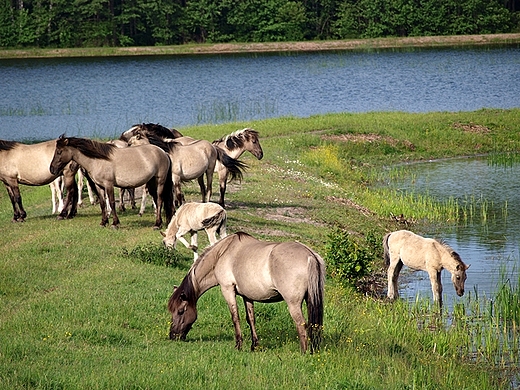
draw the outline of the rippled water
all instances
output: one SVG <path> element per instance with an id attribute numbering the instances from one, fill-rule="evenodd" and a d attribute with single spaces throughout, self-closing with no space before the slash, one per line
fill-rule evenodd
<path id="1" fill-rule="evenodd" d="M 89 137 L 116 137 L 135 123 L 154 122 L 170 127 L 181 127 L 194 124 L 257 119 L 290 115 L 301 117 L 332 112 L 402 111 L 413 112 L 474 110 L 481 108 L 508 108 L 520 106 L 520 47 L 485 49 L 360 52 L 252 55 L 53 59 L 0 60 L 1 93 L 0 98 L 0 139 L 22 140 L 55 138 L 61 134 Z"/>
<path id="2" fill-rule="evenodd" d="M 520 166 L 505 167 L 495 166 L 489 163 L 486 157 L 441 160 L 407 165 L 406 169 L 413 177 L 413 181 L 404 181 L 394 184 L 401 190 L 430 195 L 441 202 L 451 198 L 456 199 L 462 205 L 473 205 L 475 210 L 473 214 L 459 224 L 448 228 L 444 226 L 438 230 L 432 225 L 424 235 L 444 239 L 453 249 L 457 251 L 465 262 L 471 264 L 466 283 L 466 292 L 493 298 L 502 273 L 510 276 L 514 285 L 517 281 L 520 264 L 520 254 L 519 250 L 520 240 L 520 190 Z M 431 297 L 431 286 L 426 272 L 418 272 L 407 278 L 409 282 L 403 290 L 404 296 L 413 297 L 418 293 L 422 296 Z M 449 272 L 444 271 L 442 281 L 445 295 L 451 301 L 455 301 L 456 297 Z"/>

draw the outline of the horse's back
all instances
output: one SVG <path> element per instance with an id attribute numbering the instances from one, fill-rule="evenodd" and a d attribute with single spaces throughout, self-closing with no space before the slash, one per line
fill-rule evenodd
<path id="1" fill-rule="evenodd" d="M 302 299 L 307 292 L 309 280 L 309 258 L 313 256 L 312 252 L 305 246 L 296 242 L 287 242 L 279 243 L 259 241 L 248 235 L 243 236 L 231 235 L 220 241 L 217 245 L 225 245 L 226 240 L 230 242 L 223 253 L 215 270 L 221 284 L 235 284 L 238 293 L 256 301 L 273 301 L 285 299 Z"/>
<path id="2" fill-rule="evenodd" d="M 15 145 L 12 149 L 4 151 L 0 154 L 0 159 L 2 170 L 0 174 L 4 177 L 16 178 L 19 183 L 26 185 L 42 185 L 51 183 L 56 177 L 50 173 L 49 167 L 53 157 L 55 148 L 55 141 L 51 140 L 42 143 L 32 144 L 15 143 Z"/>
<path id="3" fill-rule="evenodd" d="M 388 239 L 388 244 L 391 255 L 391 257 L 395 259 L 397 255 L 401 261 L 407 266 L 414 269 L 425 270 L 428 262 L 432 257 L 436 257 L 438 252 L 437 247 L 440 244 L 434 239 L 430 238 L 426 238 L 407 230 L 400 230 L 392 233 Z"/>
<path id="4" fill-rule="evenodd" d="M 177 211 L 175 217 L 177 221 L 178 225 L 185 225 L 190 227 L 195 230 L 200 230 L 204 227 L 203 225 L 203 221 L 208 218 L 213 216 L 223 210 L 221 206 L 215 203 L 208 202 L 204 203 L 194 202 L 189 202 L 182 205 Z"/>

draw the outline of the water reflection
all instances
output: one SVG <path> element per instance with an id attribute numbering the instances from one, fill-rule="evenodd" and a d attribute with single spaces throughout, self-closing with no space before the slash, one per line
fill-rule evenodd
<path id="1" fill-rule="evenodd" d="M 471 264 L 466 283 L 466 292 L 491 298 L 496 292 L 497 283 L 501 280 L 501 273 L 512 276 L 512 282 L 518 282 L 520 230 L 520 208 L 516 206 L 520 203 L 520 165 L 505 167 L 491 165 L 486 157 L 442 160 L 407 165 L 406 170 L 413 175 L 413 180 L 405 180 L 395 183 L 401 190 L 430 195 L 441 202 L 451 198 L 456 199 L 461 206 L 461 214 L 466 216 L 458 225 L 437 227 L 431 226 L 423 234 L 431 237 L 442 238 L 455 250 L 459 253 L 465 262 Z M 402 295 L 414 299 L 416 294 L 431 297 L 431 288 L 426 273 L 414 273 L 408 285 L 401 287 Z M 447 302 L 456 300 L 456 295 L 450 280 L 449 272 L 444 271 L 442 281 Z"/>

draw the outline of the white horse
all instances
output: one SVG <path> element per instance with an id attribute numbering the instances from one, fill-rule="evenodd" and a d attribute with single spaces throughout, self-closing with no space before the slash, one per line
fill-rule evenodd
<path id="1" fill-rule="evenodd" d="M 397 280 L 403 264 L 415 270 L 423 270 L 428 272 L 432 288 L 434 301 L 438 302 L 442 309 L 442 294 L 441 271 L 446 268 L 452 275 L 451 279 L 458 295 L 463 297 L 464 291 L 464 284 L 467 277 L 466 272 L 470 265 L 464 264 L 459 255 L 446 244 L 431 238 L 425 238 L 406 230 L 400 230 L 386 234 L 383 240 L 384 256 L 388 269 L 388 290 L 387 295 L 389 299 L 393 300 L 398 297 Z"/>
<path id="2" fill-rule="evenodd" d="M 165 233 L 161 232 L 163 236 L 163 242 L 166 247 L 175 247 L 178 240 L 182 242 L 188 249 L 192 249 L 194 253 L 194 262 L 198 257 L 198 239 L 197 232 L 201 230 L 205 230 L 211 246 L 218 241 L 216 235 L 218 233 L 221 239 L 227 236 L 226 230 L 227 218 L 226 210 L 216 203 L 206 203 L 190 202 L 184 204 L 178 208 Z M 191 246 L 183 236 L 189 233 L 191 234 Z"/>

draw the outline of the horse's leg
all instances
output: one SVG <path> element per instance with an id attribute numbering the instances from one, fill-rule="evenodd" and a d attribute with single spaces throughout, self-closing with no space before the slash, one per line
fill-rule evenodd
<path id="1" fill-rule="evenodd" d="M 181 227 L 180 226 L 178 232 L 177 230 L 176 236 L 177 240 L 181 242 L 186 248 L 191 249 L 190 244 L 183 236 L 190 232 L 189 231 L 188 229 L 185 229 Z M 191 239 L 193 243 L 193 235 Z"/>
<path id="2" fill-rule="evenodd" d="M 157 178 L 152 178 L 146 185 L 147 190 L 156 204 L 156 208 L 155 212 L 156 216 L 156 220 L 153 229 L 160 229 L 162 222 L 162 217 L 161 213 L 162 209 L 162 193 L 164 189 L 164 185 L 160 184 L 159 186 L 157 183 L 158 182 Z"/>
<path id="3" fill-rule="evenodd" d="M 204 182 L 204 175 L 201 176 L 197 178 L 197 179 L 200 189 L 202 197 L 202 201 L 203 203 L 207 201 L 206 197 L 207 191 L 206 193 L 206 188 Z"/>
<path id="4" fill-rule="evenodd" d="M 178 181 L 174 181 L 174 185 L 175 201 L 175 205 L 176 207 L 180 207 L 184 202 L 184 197 L 181 190 L 180 179 Z"/>
<path id="5" fill-rule="evenodd" d="M 23 208 L 22 201 L 17 181 L 15 180 L 5 184 L 6 188 L 12 204 L 13 210 L 13 217 L 12 222 L 23 222 L 26 217 L 26 213 Z"/>
<path id="6" fill-rule="evenodd" d="M 301 304 L 296 304 L 287 302 L 290 315 L 295 323 L 299 337 L 301 353 L 305 353 L 307 349 L 307 341 L 306 322 L 302 311 Z"/>
<path id="7" fill-rule="evenodd" d="M 63 184 L 66 190 L 66 195 L 63 208 L 59 214 L 58 219 L 73 218 L 77 214 L 78 200 L 78 185 L 76 181 L 76 171 L 80 167 L 76 164 L 77 165 L 69 165 L 64 169 L 62 178 L 63 180 Z"/>
<path id="8" fill-rule="evenodd" d="M 391 300 L 395 300 L 399 296 L 398 291 L 398 280 L 399 274 L 403 266 L 403 262 L 399 259 L 397 261 L 391 260 L 387 273 L 388 275 L 388 286 L 387 297 Z"/>
<path id="9" fill-rule="evenodd" d="M 146 185 L 142 187 L 141 205 L 140 207 L 139 216 L 141 216 L 144 214 L 146 206 L 146 199 L 148 191 L 147 190 Z"/>
<path id="10" fill-rule="evenodd" d="M 207 188 L 206 191 L 206 202 L 210 202 L 212 194 L 212 183 L 214 170 L 214 166 L 211 167 L 211 168 L 206 171 Z"/>
<path id="11" fill-rule="evenodd" d="M 78 203 L 78 207 L 82 207 L 83 203 L 82 196 L 83 187 L 84 183 L 84 177 L 81 168 L 80 168 L 77 173 L 78 178 L 77 181 L 78 200 L 77 205 Z"/>
<path id="12" fill-rule="evenodd" d="M 236 343 L 235 348 L 240 350 L 242 346 L 243 340 L 240 325 L 238 308 L 237 307 L 236 296 L 234 286 L 227 287 L 221 286 L 221 290 L 224 297 L 228 305 L 231 315 L 232 320 L 234 325 L 235 333 L 235 337 Z"/>
<path id="13" fill-rule="evenodd" d="M 120 190 L 119 188 L 120 195 L 119 200 L 120 198 L 119 210 L 123 212 L 127 210 L 126 209 L 124 203 L 124 195 L 126 190 L 122 188 Z"/>
<path id="14" fill-rule="evenodd" d="M 101 187 L 97 186 L 97 188 L 99 203 L 101 209 L 102 219 L 100 225 L 104 227 L 107 225 L 109 217 L 109 212 L 107 209 L 107 205 L 105 189 Z"/>
<path id="15" fill-rule="evenodd" d="M 252 343 L 251 346 L 251 351 L 254 351 L 258 345 L 258 338 L 256 330 L 255 321 L 254 306 L 254 302 L 251 300 L 245 298 L 245 297 L 243 298 L 246 311 L 246 320 L 250 328 L 251 334 Z"/>
<path id="16" fill-rule="evenodd" d="M 114 228 L 118 228 L 120 224 L 120 223 L 116 210 L 115 199 L 114 186 L 106 188 L 106 194 L 108 198 L 109 204 L 112 211 L 112 220 L 113 218 L 112 227 Z"/>
<path id="17" fill-rule="evenodd" d="M 128 193 L 131 206 L 132 209 L 136 209 L 135 194 L 135 188 L 130 188 L 126 190 Z"/>
<path id="18" fill-rule="evenodd" d="M 56 201 L 57 203 L 56 194 L 56 181 L 54 181 L 49 184 L 49 185 L 51 192 L 52 213 L 53 214 L 55 214 L 57 210 L 57 208 Z"/>
<path id="19" fill-rule="evenodd" d="M 442 308 L 442 292 L 441 275 L 441 271 L 431 270 L 432 271 L 428 271 L 432 288 L 434 302 L 438 303 L 440 308 Z"/>
<path id="20" fill-rule="evenodd" d="M 210 245 L 212 245 L 216 243 L 217 242 L 216 233 L 217 226 L 212 226 L 212 227 L 205 229 Z"/>
<path id="21" fill-rule="evenodd" d="M 220 193 L 219 204 L 223 207 L 225 207 L 225 199 L 224 201 L 227 183 L 228 173 L 227 169 L 224 168 L 218 171 L 219 175 L 219 183 Z"/>

